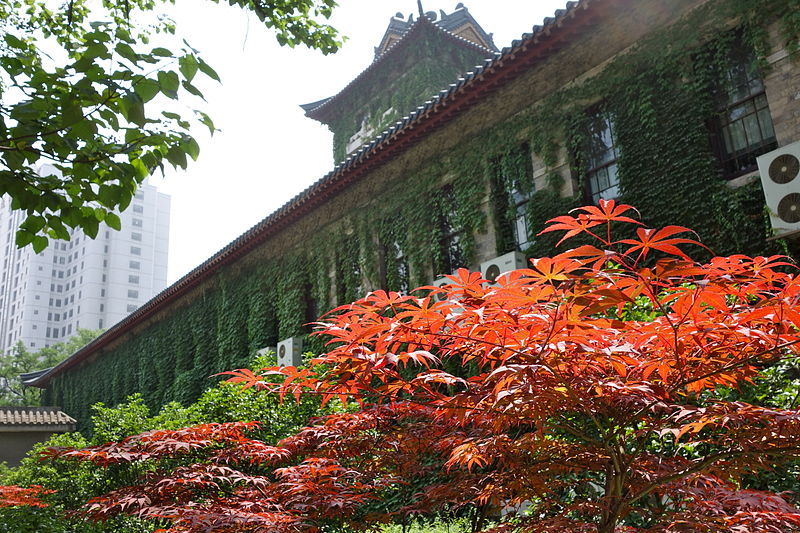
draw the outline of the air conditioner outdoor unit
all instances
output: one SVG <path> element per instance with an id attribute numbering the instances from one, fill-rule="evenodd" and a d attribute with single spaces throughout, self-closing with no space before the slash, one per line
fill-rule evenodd
<path id="1" fill-rule="evenodd" d="M 488 280 L 490 284 L 495 284 L 498 277 L 502 274 L 514 270 L 527 267 L 525 256 L 521 252 L 515 251 L 503 255 L 485 262 L 481 263 L 481 274 L 483 278 Z"/>
<path id="2" fill-rule="evenodd" d="M 268 346 L 257 350 L 256 354 L 260 356 L 265 356 L 271 354 L 269 353 L 276 354 L 277 354 L 277 347 L 275 346 Z"/>
<path id="3" fill-rule="evenodd" d="M 796 142 L 758 157 L 757 162 L 772 226 L 776 237 L 782 236 L 800 231 L 800 142 Z"/>
<path id="4" fill-rule="evenodd" d="M 299 367 L 302 363 L 302 355 L 303 341 L 302 337 L 290 337 L 279 342 L 277 348 L 278 366 L 290 366 Z"/>
<path id="5" fill-rule="evenodd" d="M 437 287 L 442 287 L 443 285 L 452 283 L 452 280 L 446 277 L 442 277 L 437 279 L 432 284 Z M 442 293 L 436 294 L 432 296 L 435 301 L 443 301 L 447 299 L 446 295 Z"/>

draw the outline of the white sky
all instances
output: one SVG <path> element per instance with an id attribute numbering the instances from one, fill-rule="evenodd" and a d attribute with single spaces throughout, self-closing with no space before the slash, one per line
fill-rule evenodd
<path id="1" fill-rule="evenodd" d="M 185 171 L 168 171 L 165 179 L 155 178 L 150 182 L 172 196 L 168 283 L 173 283 L 333 168 L 332 135 L 326 127 L 304 116 L 299 105 L 334 95 L 369 65 L 392 15 L 418 13 L 416 0 L 341 0 L 330 23 L 349 39 L 338 53 L 328 56 L 302 48 L 280 47 L 268 30 L 261 26 L 257 18 L 232 7 L 199 0 L 178 0 L 175 18 L 179 32 L 222 77 L 222 85 L 204 80 L 199 84 L 209 103 L 204 107 L 220 130 L 211 139 L 203 125 L 193 132 L 201 146 L 200 158 Z M 463 3 L 486 31 L 494 34 L 494 41 L 500 49 L 564 6 L 567 0 L 468 0 Z M 459 0 L 423 0 L 424 10 L 452 12 Z"/>

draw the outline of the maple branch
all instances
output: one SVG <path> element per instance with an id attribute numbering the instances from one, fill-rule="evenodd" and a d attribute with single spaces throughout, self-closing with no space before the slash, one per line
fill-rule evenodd
<path id="1" fill-rule="evenodd" d="M 800 453 L 800 445 L 779 448 L 775 448 L 752 450 L 730 450 L 709 456 L 690 467 L 670 475 L 664 477 L 652 483 L 646 488 L 640 491 L 628 501 L 628 506 L 633 504 L 665 484 L 701 471 L 715 463 L 721 460 L 734 457 L 741 457 L 751 455 L 772 455 L 788 453 Z"/>

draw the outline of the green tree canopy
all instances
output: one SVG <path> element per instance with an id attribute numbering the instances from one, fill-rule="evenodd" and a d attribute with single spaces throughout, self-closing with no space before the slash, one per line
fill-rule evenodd
<path id="1" fill-rule="evenodd" d="M 102 333 L 102 330 L 93 330 L 79 329 L 75 335 L 65 342 L 59 343 L 43 348 L 36 352 L 28 352 L 20 341 L 7 355 L 0 354 L 0 406 L 36 406 L 40 404 L 42 390 L 37 388 L 25 387 L 20 380 L 20 375 L 26 373 L 49 368 L 59 363 L 90 342 Z"/>
<path id="2" fill-rule="evenodd" d="M 174 35 L 176 25 L 159 11 L 169 0 L 67 0 L 62 3 L 45 0 L 0 0 L 0 195 L 7 194 L 12 198 L 12 208 L 27 213 L 15 238 L 19 246 L 31 244 L 37 252 L 47 246 L 48 238 L 69 239 L 69 228 L 79 228 L 94 238 L 101 222 L 119 230 L 118 212 L 127 208 L 139 183 L 166 163 L 183 169 L 199 155 L 199 146 L 189 132 L 193 124 L 205 124 L 213 134 L 215 129 L 211 118 L 200 109 L 187 108 L 188 99 L 201 103 L 202 93 L 194 83 L 199 76 L 219 80 L 216 73 L 185 40 L 178 50 L 165 48 L 159 35 Z M 337 50 L 340 44 L 335 29 L 324 23 L 335 6 L 334 0 L 228 0 L 229 4 L 253 12 L 284 46 L 302 44 L 329 53 Z"/>

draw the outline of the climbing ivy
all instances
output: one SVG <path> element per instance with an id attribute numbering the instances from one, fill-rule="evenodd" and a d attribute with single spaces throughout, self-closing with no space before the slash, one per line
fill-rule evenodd
<path id="1" fill-rule="evenodd" d="M 800 0 L 714 0 L 696 9 L 675 27 L 661 30 L 611 62 L 595 77 L 552 94 L 534 106 L 460 143 L 436 160 L 422 161 L 377 194 L 350 192 L 339 208 L 342 217 L 324 228 L 316 228 L 295 246 L 253 261 L 226 266 L 191 299 L 99 355 L 92 362 L 66 371 L 52 379 L 46 401 L 61 406 L 80 421 L 88 421 L 88 406 L 99 400 L 112 405 L 139 391 L 150 407 L 174 400 L 187 405 L 214 383 L 211 374 L 246 364 L 255 351 L 290 336 L 307 334 L 313 316 L 353 299 L 369 288 L 401 289 L 430 283 L 442 264 L 441 219 L 446 218 L 458 235 L 466 266 L 475 266 L 477 236 L 491 228 L 495 231 L 498 255 L 514 248 L 513 237 L 509 230 L 515 206 L 509 193 L 514 187 L 530 196 L 527 213 L 532 243 L 526 252 L 530 257 L 553 254 L 554 238 L 537 235 L 546 220 L 584 202 L 588 108 L 599 105 L 613 117 L 619 151 L 618 164 L 622 200 L 640 208 L 654 227 L 676 223 L 695 228 L 705 243 L 719 254 L 741 253 L 760 254 L 782 251 L 776 243 L 767 241 L 769 225 L 759 182 L 732 189 L 722 180 L 712 152 L 707 125 L 715 114 L 714 89 L 729 51 L 739 37 L 752 46 L 762 61 L 770 51 L 763 28 L 771 21 L 779 23 L 787 50 L 796 51 L 800 29 Z M 719 35 L 719 20 L 738 20 L 741 25 Z M 324 340 L 312 337 L 305 347 L 318 353 L 324 349 Z M 532 153 L 545 176 L 534 183 Z M 442 201 L 440 191 L 446 186 L 453 193 L 449 201 Z M 574 180 L 573 195 L 563 195 L 569 180 Z"/>
<path id="2" fill-rule="evenodd" d="M 342 161 L 347 156 L 346 147 L 353 135 L 364 127 L 374 134 L 378 134 L 415 109 L 422 103 L 434 96 L 437 90 L 446 87 L 466 71 L 483 62 L 489 53 L 470 46 L 456 46 L 437 29 L 430 25 L 423 27 L 412 44 L 414 49 L 399 57 L 389 51 L 390 56 L 383 60 L 378 68 L 374 68 L 369 78 L 376 80 L 372 83 L 359 85 L 358 90 L 350 90 L 337 96 L 338 116 L 328 125 L 334 133 L 334 161 Z"/>

